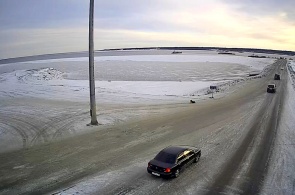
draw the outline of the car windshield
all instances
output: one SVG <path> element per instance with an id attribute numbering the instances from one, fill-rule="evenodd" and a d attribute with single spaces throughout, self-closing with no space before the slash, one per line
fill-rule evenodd
<path id="1" fill-rule="evenodd" d="M 157 160 L 161 162 L 169 163 L 170 164 L 175 163 L 176 159 L 176 156 L 172 154 L 164 152 L 160 152 L 155 158 L 155 160 Z"/>
<path id="2" fill-rule="evenodd" d="M 274 88 L 274 85 L 268 85 L 269 88 Z"/>

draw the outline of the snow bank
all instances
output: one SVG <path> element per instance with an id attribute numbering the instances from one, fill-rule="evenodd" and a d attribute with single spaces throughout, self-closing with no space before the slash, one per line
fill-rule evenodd
<path id="1" fill-rule="evenodd" d="M 35 69 L 22 71 L 17 71 L 15 72 L 15 76 L 16 76 L 18 80 L 29 81 L 33 81 L 40 80 L 38 81 L 45 80 L 51 80 L 62 79 L 64 73 L 53 68 L 45 68 L 39 70 Z"/>
<path id="2" fill-rule="evenodd" d="M 288 70 L 291 80 L 294 90 L 295 88 L 295 61 L 291 60 L 293 61 L 289 61 L 288 64 Z"/>
<path id="3" fill-rule="evenodd" d="M 295 61 L 289 61 L 289 65 L 291 69 L 292 72 L 295 72 Z"/>

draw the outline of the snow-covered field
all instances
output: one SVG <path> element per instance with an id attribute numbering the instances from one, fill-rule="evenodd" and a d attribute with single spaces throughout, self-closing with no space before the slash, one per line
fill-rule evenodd
<path id="1" fill-rule="evenodd" d="M 2 74 L 0 78 L 1 85 L 0 88 L 0 95 L 3 97 L 23 97 L 21 96 L 37 97 L 47 99 L 81 101 L 88 101 L 89 91 L 89 81 L 85 80 L 69 80 L 63 78 L 64 73 L 52 68 L 43 68 L 45 69 L 33 70 L 21 70 L 10 73 Z M 124 104 L 129 103 L 135 103 L 141 100 L 149 101 L 145 103 L 151 103 L 152 100 L 163 100 L 167 101 L 172 100 L 179 100 L 192 95 L 199 90 L 207 87 L 214 82 L 206 81 L 185 82 L 175 81 L 96 81 L 96 89 L 98 102 L 110 103 L 114 103 L 118 101 Z"/>
<path id="2" fill-rule="evenodd" d="M 243 56 L 238 56 L 220 55 L 210 52 L 210 53 L 175 55 L 138 55 L 116 56 L 101 56 L 95 58 L 95 68 L 97 101 L 101 103 L 114 103 L 125 104 L 129 103 L 152 104 L 178 102 L 185 102 L 193 98 L 202 99 L 202 95 L 207 94 L 210 85 L 217 85 L 227 83 L 231 81 L 244 79 L 253 71 L 260 72 L 268 65 L 273 63 L 274 59 L 264 59 L 250 58 Z M 88 101 L 89 93 L 88 68 L 87 58 L 70 58 L 66 59 L 43 60 L 3 65 L 0 66 L 0 97 L 33 97 L 58 100 L 79 101 Z"/>
<path id="3" fill-rule="evenodd" d="M 98 109 L 98 122 L 103 125 L 111 125 L 115 123 L 144 116 L 150 113 L 160 113 L 164 111 L 157 109 L 151 109 L 151 105 L 164 104 L 168 106 L 178 104 L 187 104 L 192 100 L 203 100 L 211 97 L 209 89 L 210 85 L 216 85 L 220 87 L 218 93 L 213 96 L 217 98 L 231 92 L 232 86 L 252 78 L 248 77 L 249 72 L 258 71 L 263 74 L 267 70 L 267 66 L 273 63 L 275 59 L 267 59 L 250 58 L 243 56 L 218 55 L 217 52 L 190 52 L 179 55 L 164 54 L 156 55 L 154 50 L 150 56 L 145 51 L 143 56 L 139 50 L 137 55 L 114 56 L 117 52 L 111 52 L 108 56 L 96 57 L 95 69 L 96 83 L 96 98 Z M 62 137 L 74 133 L 82 133 L 88 130 L 84 127 L 89 121 L 89 96 L 88 63 L 86 58 L 73 58 L 69 59 L 44 60 L 0 65 L 0 102 L 1 108 L 0 113 L 6 117 L 11 117 L 32 120 L 33 124 L 23 121 L 17 121 L 20 126 L 29 125 L 28 129 L 46 125 L 52 127 L 52 132 L 47 132 L 46 140 L 55 139 L 57 130 L 63 126 L 62 122 L 50 123 L 58 118 L 62 120 L 71 120 L 67 129 Z M 8 149 L 22 147 L 24 143 L 20 141 L 13 141 L 16 137 L 14 131 L 10 131 L 12 121 L 0 123 L 0 151 Z M 34 144 L 36 139 L 34 134 L 25 135 L 21 134 L 26 144 Z M 60 102 L 52 107 L 48 100 Z M 16 143 L 17 146 L 7 145 L 7 142 Z M 35 106 L 34 100 L 42 102 Z M 70 106 L 61 106 L 66 102 Z"/>
<path id="4" fill-rule="evenodd" d="M 249 79 L 248 74 L 254 71 L 264 72 L 269 64 L 273 63 L 275 59 L 264 59 L 250 58 L 243 56 L 218 55 L 215 51 L 201 52 L 192 51 L 177 55 L 171 55 L 169 51 L 138 51 L 132 53 L 124 52 L 117 56 L 118 52 L 103 53 L 107 56 L 96 57 L 95 67 L 96 87 L 96 98 L 98 109 L 98 122 L 103 125 L 108 125 L 141 117 L 150 113 L 160 113 L 164 111 L 157 109 L 151 109 L 151 105 L 164 104 L 168 106 L 178 104 L 187 104 L 192 100 L 201 100 L 210 98 L 209 85 L 220 85 L 219 93 L 213 96 L 218 97 L 230 92 L 231 87 L 242 81 Z M 17 122 L 20 126 L 29 125 L 28 129 L 35 127 L 39 130 L 39 125 L 45 124 L 52 126 L 51 121 L 59 118 L 64 121 L 73 118 L 70 122 L 71 126 L 67 128 L 62 138 L 69 134 L 86 132 L 85 126 L 89 121 L 88 111 L 89 93 L 88 68 L 87 58 L 71 58 L 69 59 L 43 60 L 0 65 L 0 114 L 6 117 L 13 116 L 14 118 L 25 119 Z M 35 144 L 35 134 L 21 134 L 24 141 L 20 141 L 15 134 L 15 130 L 10 131 L 13 121 L 0 122 L 0 151 Z M 55 139 L 57 129 L 62 128 L 62 123 L 56 121 L 45 140 Z M 52 107 L 48 100 L 62 102 Z M 70 103 L 68 107 L 62 106 L 64 102 Z M 34 124 L 29 124 L 26 120 L 32 120 Z M 40 101 L 39 105 L 35 105 L 35 100 Z M 17 144 L 7 144 L 8 142 Z M 73 117 L 65 117 L 68 115 Z"/>

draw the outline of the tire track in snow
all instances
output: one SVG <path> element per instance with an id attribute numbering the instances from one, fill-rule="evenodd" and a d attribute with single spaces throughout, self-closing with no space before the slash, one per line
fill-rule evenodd
<path id="1" fill-rule="evenodd" d="M 8 140 L 12 140 L 15 146 L 11 146 L 7 149 L 20 148 L 26 148 L 37 144 L 44 143 L 57 139 L 75 129 L 75 125 L 78 121 L 82 121 L 87 117 L 87 113 L 80 109 L 73 108 L 61 111 L 59 108 L 54 109 L 54 107 L 50 110 L 46 108 L 38 109 L 29 105 L 20 107 L 14 106 L 3 107 L 0 111 L 0 126 L 2 134 L 2 137 Z M 5 151 L 5 143 L 2 143 L 3 148 L 1 149 Z"/>
<path id="2" fill-rule="evenodd" d="M 241 189 L 243 190 L 243 194 L 247 195 L 248 194 L 259 194 L 261 190 L 266 176 L 269 168 L 270 157 L 272 156 L 273 149 L 279 123 L 281 119 L 281 113 L 282 105 L 284 105 L 285 97 L 285 89 L 287 84 L 284 78 L 278 85 L 278 90 L 273 102 L 274 108 L 268 110 L 272 113 L 269 120 L 268 119 L 266 130 L 262 141 L 260 147 L 259 147 L 254 159 L 255 159 L 249 171 L 248 172 L 247 177 L 250 179 L 243 184 L 242 183 Z"/>
<path id="3" fill-rule="evenodd" d="M 295 95 L 291 80 L 286 73 L 283 79 L 286 79 L 288 83 L 286 90 L 285 103 L 282 108 L 282 116 L 278 126 L 278 130 L 277 137 L 274 150 L 270 160 L 270 164 L 271 168 L 268 173 L 262 191 L 263 194 L 294 194 L 295 190 L 294 186 L 295 176 L 294 172 L 295 168 L 294 164 L 295 160 L 294 152 L 295 150 L 294 144 L 295 136 L 294 132 L 295 126 L 294 118 L 295 114 L 295 104 L 294 99 Z"/>
<path id="4" fill-rule="evenodd" d="M 244 158 L 247 157 L 247 153 L 248 149 L 256 149 L 253 147 L 249 147 L 251 143 L 255 140 L 255 135 L 259 130 L 263 128 L 263 124 L 267 124 L 264 134 L 263 138 L 255 153 L 254 160 L 248 170 L 247 175 L 248 180 L 246 180 L 239 186 L 238 191 L 240 191 L 240 194 L 259 194 L 264 180 L 264 176 L 266 175 L 268 166 L 269 158 L 271 156 L 272 148 L 275 138 L 277 128 L 277 124 L 279 119 L 279 114 L 280 108 L 283 103 L 283 99 L 281 98 L 284 94 L 284 87 L 286 84 L 285 80 L 284 83 L 278 85 L 282 87 L 282 91 L 277 91 L 281 93 L 274 94 L 273 96 L 267 96 L 258 112 L 256 113 L 256 117 L 252 123 L 249 128 L 250 129 L 240 146 L 234 154 L 228 161 L 221 172 L 214 181 L 208 188 L 209 190 L 206 194 L 208 195 L 221 193 L 225 193 L 225 192 L 233 182 L 234 178 L 233 176 L 238 172 Z M 272 114 L 269 117 L 268 112 Z M 278 69 L 279 67 L 275 68 Z"/>

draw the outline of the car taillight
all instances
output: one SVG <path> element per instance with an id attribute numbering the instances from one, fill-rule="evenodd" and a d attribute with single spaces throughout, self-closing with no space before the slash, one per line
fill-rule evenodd
<path id="1" fill-rule="evenodd" d="M 170 168 L 166 168 L 164 172 L 168 172 L 167 173 L 171 172 L 171 169 Z"/>
<path id="2" fill-rule="evenodd" d="M 148 163 L 148 167 L 152 166 L 150 165 L 152 164 Z"/>

